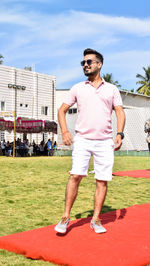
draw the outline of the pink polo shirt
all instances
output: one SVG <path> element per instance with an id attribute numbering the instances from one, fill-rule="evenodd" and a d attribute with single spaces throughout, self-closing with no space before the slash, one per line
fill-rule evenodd
<path id="1" fill-rule="evenodd" d="M 75 129 L 76 134 L 87 139 L 93 139 L 102 140 L 112 138 L 112 120 L 111 118 L 113 107 L 122 105 L 122 100 L 118 88 L 114 85 L 104 81 L 104 79 L 97 89 L 95 88 L 90 81 L 86 80 L 88 81 L 81 82 L 73 86 L 68 93 L 67 99 L 63 102 L 71 107 L 73 104 L 77 103 L 78 112 L 78 116 L 76 124 Z"/>

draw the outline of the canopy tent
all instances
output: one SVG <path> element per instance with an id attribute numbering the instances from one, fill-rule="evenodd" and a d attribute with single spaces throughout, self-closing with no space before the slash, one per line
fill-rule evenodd
<path id="1" fill-rule="evenodd" d="M 53 121 L 41 120 L 28 119 L 26 118 L 18 117 L 16 121 L 15 132 L 20 133 L 34 133 L 51 132 L 57 134 L 57 123 Z M 0 118 L 0 131 L 5 131 L 6 129 L 9 133 L 10 132 L 13 130 L 14 130 L 14 121 L 5 120 L 2 118 Z"/>

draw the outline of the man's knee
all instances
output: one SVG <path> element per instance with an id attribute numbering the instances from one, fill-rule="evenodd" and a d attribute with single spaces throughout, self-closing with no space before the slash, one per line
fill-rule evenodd
<path id="1" fill-rule="evenodd" d="M 75 174 L 71 174 L 70 176 L 70 180 L 74 182 L 80 183 L 80 182 L 82 178 L 82 176 Z"/>
<path id="2" fill-rule="evenodd" d="M 100 180 L 96 180 L 96 185 L 99 187 L 107 187 L 107 181 Z"/>

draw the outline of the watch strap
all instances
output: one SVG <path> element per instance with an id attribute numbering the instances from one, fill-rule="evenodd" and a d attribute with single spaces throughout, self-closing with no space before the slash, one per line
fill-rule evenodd
<path id="1" fill-rule="evenodd" d="M 124 139 L 124 133 L 122 132 L 116 132 L 118 133 L 116 134 L 121 136 L 121 139 Z"/>

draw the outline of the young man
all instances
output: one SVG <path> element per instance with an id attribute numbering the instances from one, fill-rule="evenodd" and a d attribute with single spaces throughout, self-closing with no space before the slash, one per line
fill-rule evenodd
<path id="1" fill-rule="evenodd" d="M 77 195 L 79 184 L 83 177 L 87 175 L 90 157 L 93 155 L 94 163 L 94 168 L 96 183 L 96 188 L 94 202 L 94 213 L 90 225 L 96 233 L 103 233 L 107 231 L 101 224 L 99 217 L 106 195 L 107 189 L 107 181 L 112 181 L 112 170 L 114 159 L 114 145 L 116 150 L 120 149 L 124 135 L 123 132 L 125 121 L 125 115 L 123 110 L 121 97 L 118 89 L 115 85 L 105 82 L 100 76 L 100 71 L 103 64 L 103 56 L 98 52 L 89 48 L 84 51 L 84 59 L 81 63 L 84 73 L 88 78 L 86 81 L 75 84 L 69 92 L 67 100 L 63 103 L 58 112 L 59 123 L 61 128 L 63 141 L 65 145 L 69 145 L 74 144 L 72 156 L 73 162 L 72 168 L 66 189 L 65 210 L 61 220 L 55 227 L 55 230 L 60 233 L 66 233 L 70 218 L 70 212 Z M 76 134 L 74 140 L 68 130 L 66 122 L 66 113 L 68 109 L 77 101 L 78 111 L 78 117 L 75 129 Z M 111 115 L 114 108 L 117 119 L 117 135 L 113 143 L 112 134 Z"/>

